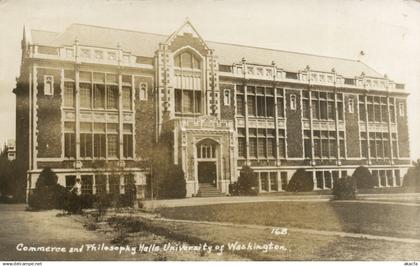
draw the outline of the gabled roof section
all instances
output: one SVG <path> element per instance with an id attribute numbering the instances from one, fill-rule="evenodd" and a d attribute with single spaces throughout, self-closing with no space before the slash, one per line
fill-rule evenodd
<path id="1" fill-rule="evenodd" d="M 269 65 L 274 61 L 276 65 L 286 71 L 295 72 L 303 70 L 309 65 L 312 70 L 330 72 L 334 68 L 337 73 L 346 77 L 352 78 L 356 76 L 360 76 L 362 72 L 367 76 L 381 78 L 384 76 L 362 62 L 355 60 L 286 51 L 233 44 L 205 41 L 201 37 L 197 32 L 191 23 L 187 20 L 179 29 L 169 36 L 160 34 L 149 33 L 96 26 L 80 24 L 73 24 L 66 29 L 63 33 L 50 32 L 37 30 L 32 30 L 32 43 L 42 45 L 46 45 L 58 47 L 67 46 L 72 46 L 77 38 L 81 45 L 93 46 L 105 48 L 117 48 L 118 44 L 124 51 L 128 51 L 137 56 L 153 57 L 156 51 L 159 47 L 159 43 L 165 43 L 180 34 L 189 33 L 195 34 L 209 48 L 215 50 L 215 54 L 218 58 L 219 64 L 230 65 L 236 63 L 240 63 L 243 57 L 250 63 Z"/>
<path id="2" fill-rule="evenodd" d="M 209 48 L 206 43 L 206 41 L 202 38 L 198 32 L 189 20 L 188 18 L 187 18 L 185 23 L 177 30 L 169 36 L 165 43 L 169 45 L 175 40 L 177 36 L 181 36 L 185 34 L 191 34 L 194 38 L 198 38 L 204 47 L 208 50 Z"/>

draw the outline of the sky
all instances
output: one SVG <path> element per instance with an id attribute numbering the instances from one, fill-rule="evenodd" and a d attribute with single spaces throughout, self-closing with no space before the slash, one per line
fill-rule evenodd
<path id="1" fill-rule="evenodd" d="M 15 97 L 12 91 L 16 84 L 16 78 L 19 74 L 21 52 L 20 45 L 24 25 L 30 28 L 61 32 L 72 23 L 80 23 L 156 33 L 172 34 L 188 17 L 204 39 L 214 41 L 247 45 L 361 60 L 379 72 L 387 75 L 392 80 L 406 84 L 406 90 L 410 93 L 408 107 L 411 155 L 412 159 L 420 158 L 420 124 L 417 118 L 420 108 L 420 1 L 408 0 L 404 1 L 396 0 L 286 0 L 282 1 L 270 0 L 155 0 L 92 0 L 88 1 L 82 0 L 63 1 L 57 0 L 0 0 L 0 144 L 15 136 Z M 365 56 L 360 56 L 360 51 L 364 52 Z"/>

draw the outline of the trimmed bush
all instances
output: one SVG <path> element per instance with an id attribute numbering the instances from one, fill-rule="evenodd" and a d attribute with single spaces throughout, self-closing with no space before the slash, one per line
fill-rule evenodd
<path id="1" fill-rule="evenodd" d="M 377 181 L 371 174 L 368 168 L 367 168 L 363 166 L 358 166 L 360 167 L 356 168 L 352 176 L 357 188 L 360 189 L 368 189 L 373 188 L 376 184 L 377 186 Z"/>
<path id="2" fill-rule="evenodd" d="M 352 200 L 356 198 L 356 195 L 354 181 L 352 177 L 346 176 L 348 177 L 339 178 L 335 183 L 332 192 L 333 195 L 335 200 Z"/>
<path id="3" fill-rule="evenodd" d="M 58 178 L 56 174 L 50 169 L 52 168 L 46 167 L 48 168 L 44 168 L 40 174 L 38 179 L 36 183 L 36 188 L 40 188 L 42 187 L 56 185 L 57 183 Z"/>
<path id="4" fill-rule="evenodd" d="M 304 169 L 298 169 L 294 174 L 286 187 L 286 191 L 293 192 L 305 192 L 312 191 L 314 187 L 313 179 L 310 173 L 311 172 L 308 172 Z"/>
<path id="5" fill-rule="evenodd" d="M 259 185 L 258 176 L 250 166 L 244 165 L 240 171 L 240 175 L 237 182 L 237 187 L 235 188 L 237 191 L 239 195 L 257 195 L 258 193 L 258 189 Z"/>

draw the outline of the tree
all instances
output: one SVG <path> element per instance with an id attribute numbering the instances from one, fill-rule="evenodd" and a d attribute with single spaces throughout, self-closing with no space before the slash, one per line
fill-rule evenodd
<path id="1" fill-rule="evenodd" d="M 417 161 L 413 161 L 413 166 L 409 168 L 403 180 L 403 186 L 408 187 L 406 186 L 416 187 L 420 187 L 420 159 L 417 159 Z"/>
<path id="2" fill-rule="evenodd" d="M 8 202 L 11 200 L 14 202 L 19 201 L 23 201 L 25 197 L 25 180 L 21 180 L 20 175 L 22 167 L 18 167 L 18 166 L 15 160 L 9 160 L 7 154 L 7 148 L 5 145 L 0 154 L 0 200 L 4 200 Z M 8 198 L 8 197 L 12 196 L 12 199 Z"/>
<path id="3" fill-rule="evenodd" d="M 366 189 L 373 188 L 376 184 L 377 186 L 377 181 L 371 174 L 368 168 L 367 168 L 363 166 L 358 166 L 360 167 L 356 168 L 352 176 L 357 188 L 360 189 Z"/>
<path id="4" fill-rule="evenodd" d="M 252 168 L 246 165 L 244 165 L 241 170 L 240 173 L 237 184 L 238 193 L 241 194 L 246 195 L 250 195 L 257 194 L 258 192 L 258 177 L 257 175 Z"/>
<path id="5" fill-rule="evenodd" d="M 184 198 L 186 195 L 186 185 L 185 176 L 181 166 L 174 164 L 172 151 L 173 135 L 171 130 L 165 130 L 161 135 L 156 148 L 150 154 L 151 175 L 148 186 L 150 190 L 150 194 L 152 198 Z"/>
<path id="6" fill-rule="evenodd" d="M 314 187 L 313 179 L 310 173 L 308 172 L 304 169 L 298 169 L 294 174 L 286 187 L 286 191 L 295 192 L 303 192 L 312 191 Z"/>

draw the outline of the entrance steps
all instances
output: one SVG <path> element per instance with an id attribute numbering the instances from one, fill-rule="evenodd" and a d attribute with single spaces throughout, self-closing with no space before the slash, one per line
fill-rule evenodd
<path id="1" fill-rule="evenodd" d="M 219 197 L 226 196 L 226 195 L 218 190 L 217 189 L 214 185 L 206 183 L 200 183 L 199 186 L 199 190 L 197 194 L 197 197 Z"/>

